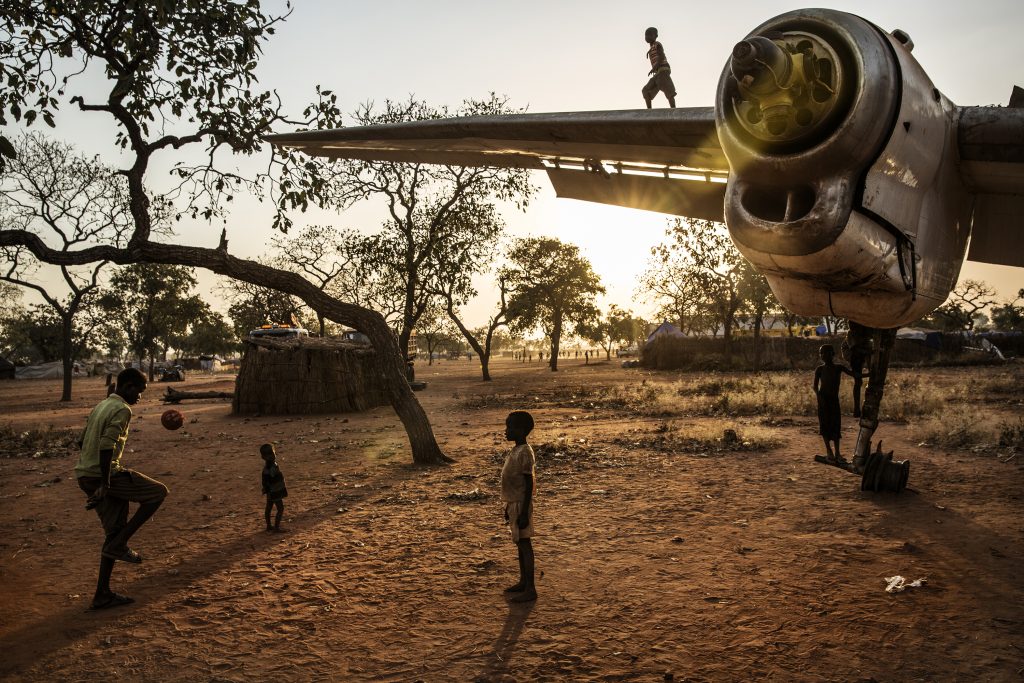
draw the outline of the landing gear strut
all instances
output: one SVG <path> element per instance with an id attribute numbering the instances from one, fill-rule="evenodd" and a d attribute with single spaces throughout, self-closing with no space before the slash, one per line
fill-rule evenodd
<path id="1" fill-rule="evenodd" d="M 863 474 L 871 449 L 871 440 L 878 425 L 878 416 L 892 350 L 896 336 L 896 329 L 888 329 L 866 328 L 851 322 L 851 349 L 863 347 L 863 335 L 870 334 L 871 340 L 871 351 L 868 359 L 868 382 L 860 417 L 859 430 L 855 444 L 852 466 L 854 473 Z"/>
<path id="2" fill-rule="evenodd" d="M 862 408 L 860 404 L 860 381 L 855 383 L 855 410 L 860 407 L 860 421 L 852 462 L 848 463 L 841 459 L 835 464 L 819 456 L 815 457 L 817 461 L 836 465 L 862 477 L 861 491 L 887 491 L 900 492 L 905 488 L 909 474 L 910 461 L 893 461 L 892 452 L 883 453 L 880 440 L 872 453 L 871 440 L 878 426 L 878 416 L 890 359 L 896 336 L 896 329 L 882 329 L 865 327 L 850 321 L 850 333 L 847 339 L 851 354 L 851 364 L 855 373 L 859 374 L 865 360 L 867 361 L 868 381 Z"/>

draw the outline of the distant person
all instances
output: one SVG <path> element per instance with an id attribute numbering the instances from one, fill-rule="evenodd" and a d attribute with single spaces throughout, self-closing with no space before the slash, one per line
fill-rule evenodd
<path id="1" fill-rule="evenodd" d="M 536 600 L 534 551 L 532 547 L 535 482 L 535 455 L 532 448 L 527 442 L 527 437 L 534 427 L 534 420 L 530 413 L 523 411 L 514 411 L 508 415 L 505 425 L 505 439 L 514 442 L 515 446 L 507 453 L 501 473 L 501 499 L 505 504 L 505 519 L 510 528 L 512 540 L 517 546 L 519 569 L 519 581 L 504 590 L 511 595 L 510 602 L 527 602 Z"/>
<path id="2" fill-rule="evenodd" d="M 841 429 L 841 418 L 839 392 L 842 374 L 854 376 L 852 372 L 844 366 L 834 363 L 835 349 L 829 344 L 820 346 L 819 353 L 822 363 L 815 370 L 813 387 L 817 400 L 817 408 L 820 434 L 825 444 L 827 461 L 833 463 L 842 462 L 840 447 Z"/>
<path id="3" fill-rule="evenodd" d="M 675 101 L 676 91 L 671 76 L 671 70 L 662 45 L 658 40 L 658 30 L 654 27 L 648 27 L 645 32 L 645 39 L 649 46 L 647 57 L 652 65 L 649 73 L 650 79 L 643 88 L 642 92 L 647 108 L 652 108 L 652 101 L 659 91 L 665 94 L 671 108 L 675 108 Z"/>
<path id="4" fill-rule="evenodd" d="M 281 532 L 280 525 L 284 508 L 283 499 L 288 495 L 283 475 L 276 461 L 276 452 L 273 445 L 268 443 L 260 446 L 260 453 L 265 465 L 262 471 L 262 491 L 266 496 L 265 517 L 266 531 Z M 270 519 L 271 510 L 276 507 L 275 521 L 272 527 Z"/>
<path id="5" fill-rule="evenodd" d="M 134 603 L 133 598 L 113 592 L 110 587 L 110 580 L 116 560 L 136 564 L 143 562 L 141 555 L 128 547 L 128 541 L 159 508 L 169 491 L 165 485 L 140 473 L 123 467 L 121 462 L 132 416 L 131 406 L 137 404 L 147 386 L 146 378 L 138 369 L 128 368 L 118 374 L 114 390 L 91 411 L 81 442 L 81 451 L 75 470 L 79 486 L 87 496 L 86 509 L 95 509 L 105 533 L 105 539 L 102 545 L 97 586 L 89 610 L 100 610 Z M 128 520 L 129 501 L 140 505 L 132 517 Z"/>

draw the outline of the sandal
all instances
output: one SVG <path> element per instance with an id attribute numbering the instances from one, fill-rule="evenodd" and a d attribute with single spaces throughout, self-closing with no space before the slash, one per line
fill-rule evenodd
<path id="1" fill-rule="evenodd" d="M 135 602 L 133 598 L 111 592 L 104 601 L 98 602 L 94 599 L 86 611 L 97 611 L 130 604 Z"/>
<path id="2" fill-rule="evenodd" d="M 105 551 L 101 553 L 102 556 L 107 558 L 134 564 L 138 564 L 142 563 L 142 556 L 137 552 L 129 548 L 125 548 L 123 552 L 109 551 Z"/>

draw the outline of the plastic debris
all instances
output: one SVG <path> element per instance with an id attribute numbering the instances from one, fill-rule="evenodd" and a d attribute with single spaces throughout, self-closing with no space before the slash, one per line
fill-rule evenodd
<path id="1" fill-rule="evenodd" d="M 894 576 L 885 578 L 887 585 L 885 589 L 887 593 L 898 593 L 902 592 L 908 588 L 919 588 L 924 586 L 928 583 L 926 578 L 920 578 L 913 581 L 909 582 L 901 575 Z"/>

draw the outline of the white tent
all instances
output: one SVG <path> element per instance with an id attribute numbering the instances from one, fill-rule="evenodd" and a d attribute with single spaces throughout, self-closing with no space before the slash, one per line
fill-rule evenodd
<path id="1" fill-rule="evenodd" d="M 678 337 L 686 336 L 676 327 L 667 321 L 660 324 L 648 337 L 645 344 L 651 343 L 655 338 L 663 336 Z"/>
<path id="2" fill-rule="evenodd" d="M 16 379 L 58 379 L 63 377 L 63 366 L 62 361 L 56 361 L 33 366 L 16 367 Z M 87 374 L 79 363 L 75 362 L 73 365 L 73 377 L 85 376 Z"/>

